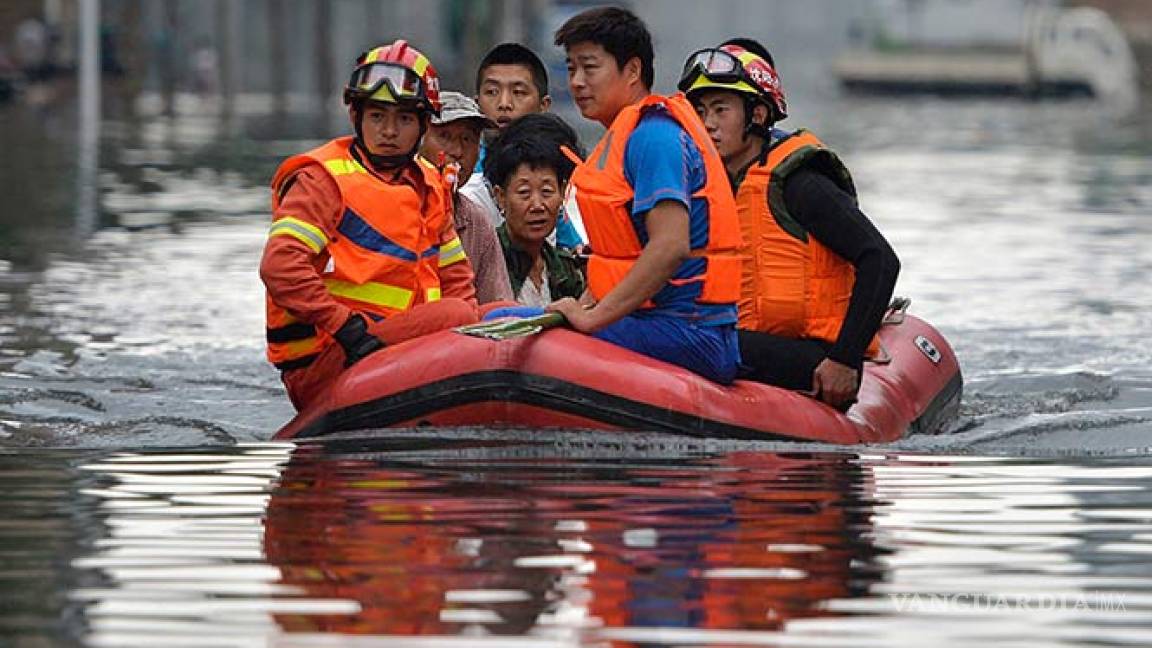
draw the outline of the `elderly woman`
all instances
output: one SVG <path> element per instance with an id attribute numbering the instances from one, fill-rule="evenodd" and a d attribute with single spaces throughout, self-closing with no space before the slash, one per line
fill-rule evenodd
<path id="1" fill-rule="evenodd" d="M 515 300 L 523 305 L 541 307 L 563 297 L 579 297 L 585 289 L 585 281 L 577 259 L 565 250 L 558 250 L 546 240 L 554 230 L 564 197 L 565 186 L 575 166 L 560 148 L 564 146 L 576 151 L 578 147 L 575 132 L 561 118 L 549 113 L 531 113 L 511 123 L 489 149 L 484 169 L 485 176 L 493 187 L 496 201 L 506 221 L 497 228 Z"/>

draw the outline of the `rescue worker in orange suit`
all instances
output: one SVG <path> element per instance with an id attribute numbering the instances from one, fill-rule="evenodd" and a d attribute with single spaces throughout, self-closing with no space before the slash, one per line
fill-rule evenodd
<path id="1" fill-rule="evenodd" d="M 569 89 L 583 116 L 609 129 L 585 161 L 576 168 L 569 186 L 570 198 L 578 207 L 592 250 L 586 272 L 592 300 L 582 304 L 569 297 L 550 304 L 548 309 L 562 313 L 573 328 L 648 356 L 689 369 L 721 384 L 733 381 L 739 359 L 735 328 L 740 275 L 740 231 L 734 203 L 721 160 L 691 106 L 682 95 L 664 97 L 650 93 L 654 75 L 652 39 L 642 20 L 623 8 L 604 7 L 587 10 L 569 19 L 555 34 L 555 43 L 566 50 Z"/>
<path id="2" fill-rule="evenodd" d="M 725 163 L 738 208 L 745 247 L 738 327 L 742 364 L 740 377 L 805 392 L 843 411 L 856 400 L 864 358 L 879 349 L 874 338 L 891 298 L 901 264 L 887 241 L 858 207 L 853 181 L 842 161 L 808 130 L 788 132 L 774 126 L 788 115 L 785 99 L 770 53 L 759 43 L 750 39 L 733 39 L 718 47 L 703 49 L 688 57 L 678 86 L 691 100 Z"/>
<path id="3" fill-rule="evenodd" d="M 362 53 L 343 93 L 356 136 L 342 137 L 283 162 L 273 179 L 273 221 L 259 270 L 266 288 L 268 358 L 280 371 L 291 400 L 298 410 L 307 407 L 344 369 L 391 344 L 478 320 L 472 270 L 454 228 L 449 190 L 433 165 L 415 155 L 432 116 L 440 111 L 438 75 L 428 58 L 402 40 Z"/>

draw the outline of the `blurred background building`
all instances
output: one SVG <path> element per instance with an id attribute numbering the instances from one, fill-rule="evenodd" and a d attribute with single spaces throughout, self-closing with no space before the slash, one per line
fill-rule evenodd
<path id="1" fill-rule="evenodd" d="M 369 46 L 403 37 L 430 54 L 447 87 L 471 92 L 476 63 L 491 45 L 508 39 L 523 42 L 545 55 L 551 70 L 554 96 L 565 101 L 563 60 L 551 43 L 552 31 L 571 14 L 600 3 L 583 0 L 96 0 L 6 0 L 0 4 L 0 80 L 0 100 L 28 85 L 76 70 L 79 3 L 99 3 L 101 69 L 128 111 L 150 114 L 211 109 L 248 113 L 313 111 L 322 106 L 339 107 L 338 93 L 354 57 Z M 774 52 L 789 88 L 806 87 L 948 92 L 957 89 L 957 75 L 971 84 L 1018 83 L 1008 91 L 1031 92 L 1049 81 L 1086 92 L 1112 91 L 1117 76 L 1137 78 L 1146 92 L 1152 84 L 1152 1 L 1136 0 L 810 0 L 801 3 L 784 0 L 630 0 L 623 3 L 645 18 L 657 41 L 657 90 L 671 90 L 682 58 L 693 50 L 737 34 L 760 38 Z M 1130 56 L 1129 69 L 1115 70 L 1124 55 Z M 896 87 L 919 79 L 926 87 Z"/>

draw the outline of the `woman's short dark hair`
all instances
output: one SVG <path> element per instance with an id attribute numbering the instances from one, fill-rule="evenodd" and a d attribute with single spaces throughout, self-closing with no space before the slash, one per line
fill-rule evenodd
<path id="1" fill-rule="evenodd" d="M 498 45 L 489 50 L 482 60 L 478 68 L 476 78 L 476 90 L 479 94 L 484 73 L 488 67 L 495 65 L 521 65 L 530 71 L 533 80 L 533 84 L 541 97 L 549 95 L 549 82 L 546 68 L 540 58 L 529 48 L 519 43 L 507 42 Z"/>
<path id="2" fill-rule="evenodd" d="M 641 19 L 628 10 L 617 7 L 600 7 L 587 10 L 572 17 L 557 30 L 554 36 L 555 45 L 568 49 L 581 43 L 589 42 L 600 45 L 613 56 L 619 70 L 632 58 L 639 58 L 641 65 L 641 79 L 646 89 L 651 89 L 654 83 L 654 52 L 650 33 Z"/>
<path id="3" fill-rule="evenodd" d="M 573 128 L 557 115 L 546 113 L 529 113 L 511 122 L 488 147 L 484 162 L 484 176 L 492 185 L 504 187 L 516 169 L 525 164 L 534 169 L 552 169 L 561 183 L 566 183 L 575 168 L 575 163 L 562 152 L 561 146 L 565 146 L 583 158 L 583 152 L 579 145 L 577 136 Z"/>

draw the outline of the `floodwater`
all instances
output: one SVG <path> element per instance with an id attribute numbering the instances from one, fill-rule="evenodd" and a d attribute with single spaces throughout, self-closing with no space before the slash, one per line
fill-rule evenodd
<path id="1" fill-rule="evenodd" d="M 608 436 L 530 435 L 496 444 L 480 435 L 438 439 L 401 434 L 384 442 L 352 439 L 321 445 L 252 444 L 173 451 L 61 451 L 0 455 L 0 481 L 13 503 L 3 523 L 0 628 L 11 636 L 73 639 L 94 646 L 535 646 L 964 646 L 1149 645 L 1152 596 L 1147 516 L 1152 505 L 1152 462 L 1147 458 L 1083 458 L 1072 462 L 1007 457 L 777 453 L 654 439 L 623 442 Z"/>
<path id="2" fill-rule="evenodd" d="M 262 353 L 262 294 L 256 270 L 268 218 L 266 183 L 278 160 L 333 133 L 308 115 L 218 117 L 205 108 L 174 118 L 131 119 L 114 110 L 104 117 L 98 169 L 78 174 L 73 112 L 0 105 L 4 200 L 0 241 L 0 486 L 7 491 L 0 528 L 0 640 L 2 646 L 969 646 L 1152 645 L 1152 349 L 1152 118 L 1112 118 L 1092 103 L 843 99 L 795 105 L 789 127 L 809 126 L 839 150 L 857 177 L 862 207 L 891 239 L 904 264 L 897 292 L 913 299 L 912 311 L 938 326 L 957 351 L 966 379 L 963 409 L 950 434 L 864 448 L 692 440 L 665 436 L 435 430 L 295 446 L 267 441 L 293 413 Z M 89 178 L 100 188 L 98 210 L 77 199 Z"/>

